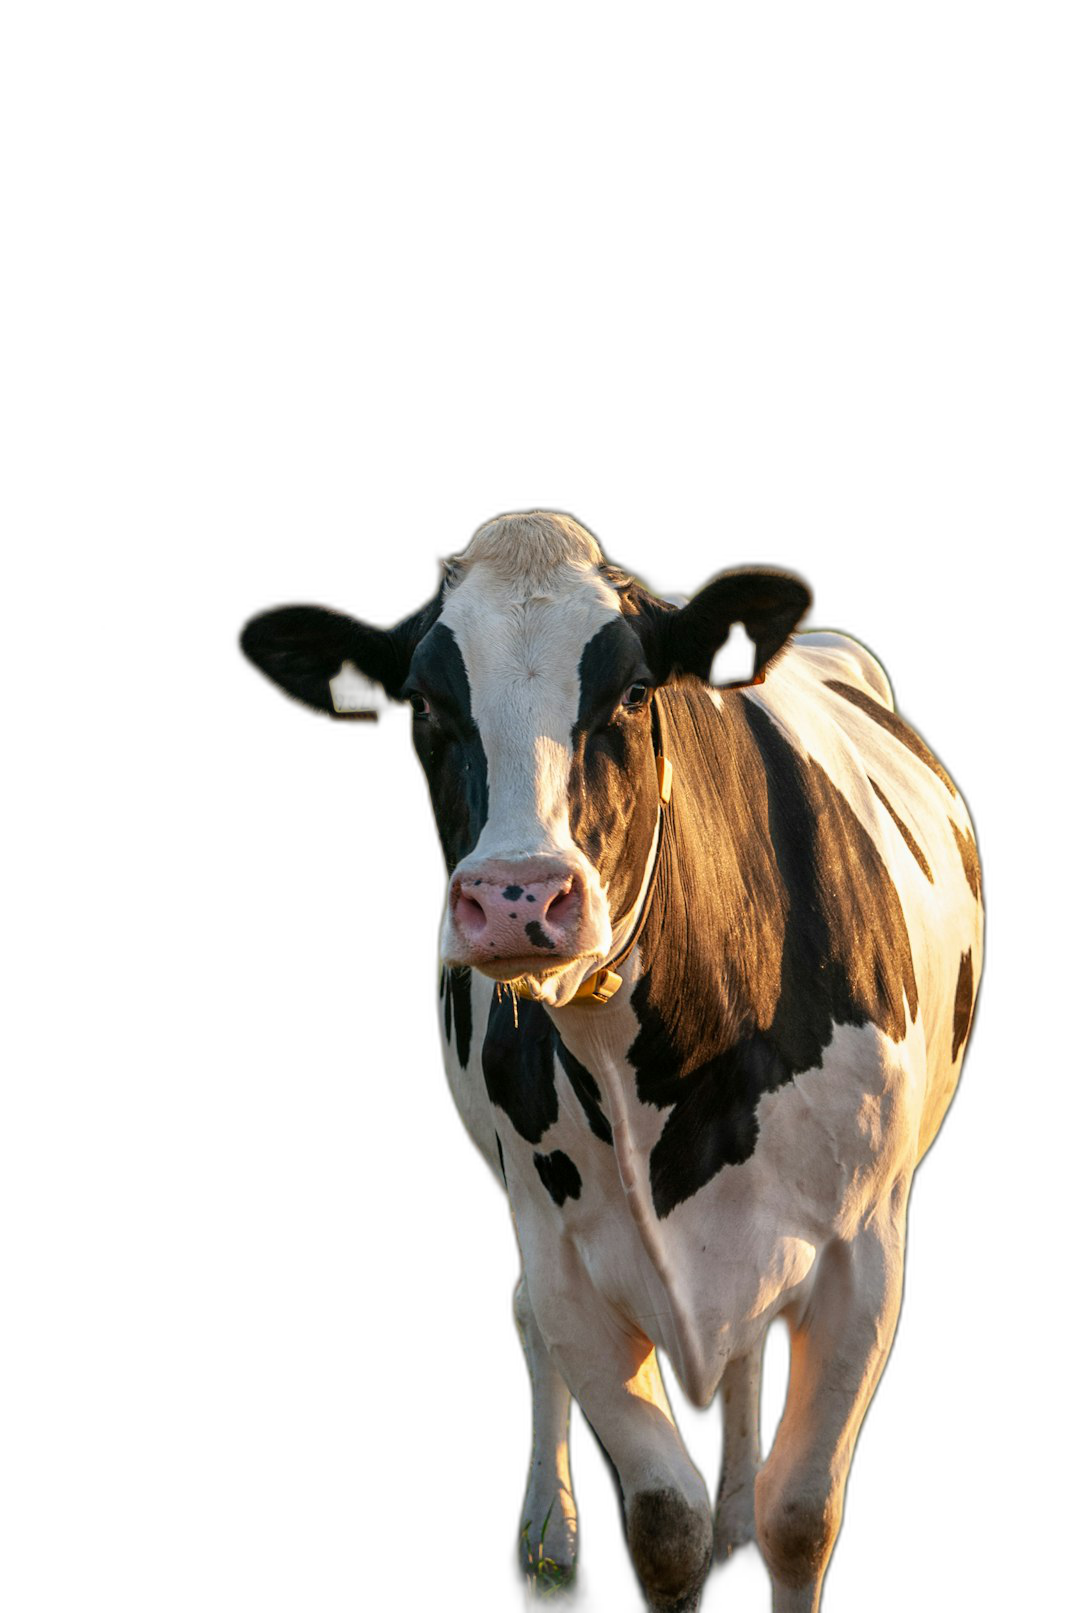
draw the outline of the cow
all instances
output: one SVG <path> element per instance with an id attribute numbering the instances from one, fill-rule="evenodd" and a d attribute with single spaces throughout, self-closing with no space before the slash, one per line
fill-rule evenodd
<path id="1" fill-rule="evenodd" d="M 855 1439 L 889 1352 L 900 1306 L 909 1187 L 955 1091 L 972 1021 L 982 955 L 982 880 L 972 825 L 954 783 L 925 743 L 896 713 L 886 673 L 862 645 L 835 632 L 795 632 L 811 598 L 799 578 L 766 568 L 725 571 L 680 607 L 607 561 L 592 533 L 565 514 L 536 512 L 493 519 L 448 563 L 430 602 L 388 631 L 315 606 L 289 606 L 256 616 L 242 633 L 242 650 L 289 695 L 326 714 L 368 715 L 373 697 L 412 705 L 413 739 L 428 785 L 448 877 L 441 935 L 441 1032 L 450 1087 L 466 1129 L 508 1193 L 522 1260 L 514 1307 L 533 1386 L 533 1442 L 519 1547 L 526 1572 L 567 1583 L 575 1569 L 576 1515 L 567 1450 L 570 1396 L 578 1401 L 617 1477 L 630 1555 L 648 1607 L 661 1613 L 696 1609 L 710 1563 L 755 1539 L 771 1576 L 775 1613 L 812 1613 L 837 1534 Z M 676 1429 L 657 1362 L 661 1350 L 692 1404 L 721 1399 L 724 1456 L 715 1506 Z M 763 1340 L 776 1317 L 790 1329 L 790 1388 L 773 1447 L 762 1462 L 758 1403 Z M 712 686 L 714 658 L 738 622 L 754 647 L 753 673 L 740 685 Z"/>

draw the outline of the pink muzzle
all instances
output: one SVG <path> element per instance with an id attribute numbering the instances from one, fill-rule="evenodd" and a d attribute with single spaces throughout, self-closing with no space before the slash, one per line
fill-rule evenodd
<path id="1" fill-rule="evenodd" d="M 504 961 L 542 971 L 556 962 L 571 959 L 594 942 L 595 919 L 584 874 L 569 861 L 553 854 L 523 859 L 490 859 L 457 871 L 451 880 L 449 896 L 449 933 L 451 962 L 495 969 Z"/>

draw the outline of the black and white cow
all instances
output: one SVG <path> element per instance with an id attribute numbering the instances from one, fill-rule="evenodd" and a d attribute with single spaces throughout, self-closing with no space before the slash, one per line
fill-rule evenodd
<path id="1" fill-rule="evenodd" d="M 896 714 L 885 673 L 860 644 L 834 633 L 792 634 L 810 599 L 799 580 L 767 570 L 722 574 L 680 610 L 607 563 L 591 534 L 565 515 L 504 516 L 479 530 L 426 607 L 388 632 L 313 606 L 276 609 L 251 621 L 241 640 L 249 658 L 292 696 L 329 713 L 361 676 L 413 707 L 414 741 L 427 777 L 449 878 L 442 938 L 442 1010 L 449 1081 L 466 1128 L 508 1189 L 523 1263 L 515 1304 L 534 1389 L 534 1448 L 523 1517 L 526 1566 L 540 1554 L 571 1571 L 577 1530 L 567 1450 L 569 1395 L 577 1398 L 619 1477 L 630 1552 L 650 1608 L 694 1609 L 711 1560 L 756 1537 L 783 1613 L 814 1610 L 839 1525 L 853 1444 L 891 1345 L 901 1295 L 907 1199 L 913 1172 L 940 1125 L 958 1080 L 981 968 L 981 876 L 970 822 L 952 781 L 921 739 Z M 716 1509 L 675 1428 L 657 1365 L 662 1349 L 691 1401 L 704 1407 L 722 1386 L 724 1457 Z M 791 1332 L 791 1383 L 774 1447 L 762 1465 L 757 1430 L 761 1349 L 771 1321 L 782 1314 Z M 754 683 L 718 691 L 706 679 L 733 622 L 743 623 L 757 651 Z"/>

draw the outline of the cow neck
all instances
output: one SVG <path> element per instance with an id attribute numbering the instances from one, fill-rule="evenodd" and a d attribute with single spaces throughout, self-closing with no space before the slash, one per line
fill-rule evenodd
<path id="1" fill-rule="evenodd" d="M 623 980 L 617 969 L 628 957 L 639 940 L 649 916 L 658 879 L 667 815 L 666 809 L 671 798 L 673 782 L 673 770 L 664 748 L 663 719 L 659 699 L 654 697 L 652 704 L 652 735 L 658 787 L 658 820 L 653 839 L 651 862 L 644 889 L 637 902 L 638 914 L 628 939 L 611 960 L 585 979 L 572 998 L 571 1002 L 590 1001 L 604 1006 L 620 989 Z M 628 914 L 618 921 L 616 929 L 628 918 Z"/>

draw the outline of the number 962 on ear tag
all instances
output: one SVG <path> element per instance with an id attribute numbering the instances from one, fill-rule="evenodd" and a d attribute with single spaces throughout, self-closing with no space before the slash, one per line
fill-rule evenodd
<path id="1" fill-rule="evenodd" d="M 382 684 L 362 673 L 354 661 L 343 661 L 338 677 L 330 677 L 330 723 L 377 723 L 379 719 L 379 708 L 388 702 Z"/>

